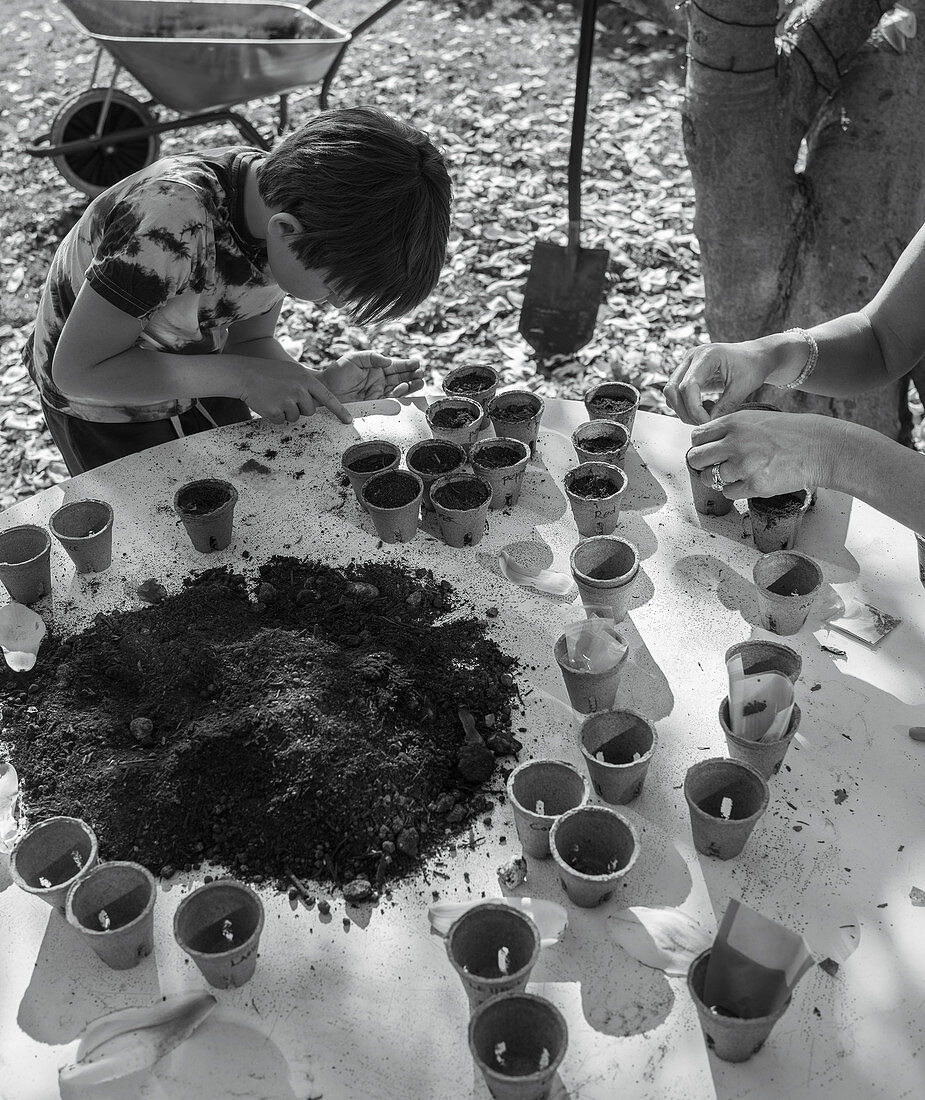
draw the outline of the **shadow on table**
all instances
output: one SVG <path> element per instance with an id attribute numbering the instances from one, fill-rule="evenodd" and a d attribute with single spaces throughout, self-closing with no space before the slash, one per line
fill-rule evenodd
<path id="1" fill-rule="evenodd" d="M 617 942 L 607 918 L 616 911 L 637 904 L 680 906 L 689 895 L 692 883 L 688 866 L 665 831 L 643 817 L 645 789 L 641 798 L 630 806 L 615 807 L 638 829 L 641 850 L 635 866 L 618 885 L 613 897 L 597 908 L 585 909 L 575 906 L 566 895 L 553 860 L 528 859 L 527 883 L 531 894 L 560 902 L 568 911 L 568 928 L 558 944 L 543 951 L 530 979 L 537 982 L 578 982 L 583 1013 L 590 1026 L 601 1033 L 623 1037 L 647 1032 L 665 1022 L 674 1005 L 674 993 L 665 973 L 642 965 L 630 957 Z"/>
<path id="2" fill-rule="evenodd" d="M 53 1045 L 65 1044 L 77 1037 L 87 1024 L 107 1011 L 101 1007 L 100 990 L 116 985 L 131 992 L 133 1003 L 155 1002 L 161 996 L 156 962 L 153 954 L 131 970 L 120 972 L 110 970 L 59 913 L 49 910 L 48 922 L 28 987 L 20 1004 L 17 1020 L 22 1030 L 36 1041 Z"/>
<path id="3" fill-rule="evenodd" d="M 628 448 L 624 461 L 624 467 L 628 482 L 623 507 L 644 514 L 650 514 L 659 510 L 667 503 L 667 496 L 663 487 L 651 472 L 647 464 L 642 460 L 634 446 Z"/>
<path id="4" fill-rule="evenodd" d="M 310 1081 L 293 1081 L 289 1063 L 281 1050 L 265 1032 L 253 1026 L 243 1012 L 220 1005 L 195 1032 L 193 1036 L 155 1066 L 155 1075 L 165 1095 L 179 1100 L 187 1100 L 191 1097 L 225 1097 L 240 1096 L 271 1097 L 275 1100 L 301 1100 L 307 1095 L 320 1095 L 312 1090 Z M 101 1090 L 94 1094 L 93 1100 L 110 1100 Z"/>
<path id="5" fill-rule="evenodd" d="M 618 693 L 618 705 L 636 709 L 652 722 L 658 721 L 668 716 L 673 711 L 675 699 L 667 678 L 655 660 L 629 616 L 627 616 L 615 628 L 629 646 L 629 654 L 620 682 Z M 637 596 L 634 591 L 632 609 L 645 603 L 655 593 L 653 588 L 647 595 L 643 590 L 637 603 Z M 648 577 L 643 577 L 645 585 L 651 588 L 652 584 Z"/>
<path id="6" fill-rule="evenodd" d="M 13 882 L 9 867 L 9 855 L 3 854 L 0 858 L 0 894 L 13 884 Z"/>

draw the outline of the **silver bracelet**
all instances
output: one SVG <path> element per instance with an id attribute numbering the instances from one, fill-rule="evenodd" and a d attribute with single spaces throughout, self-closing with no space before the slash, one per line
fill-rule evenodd
<path id="1" fill-rule="evenodd" d="M 786 330 L 785 334 L 795 333 L 800 335 L 809 347 L 809 353 L 805 364 L 796 378 L 782 387 L 789 389 L 797 388 L 807 380 L 817 365 L 819 352 L 818 345 L 813 335 L 804 329 L 796 327 Z"/>

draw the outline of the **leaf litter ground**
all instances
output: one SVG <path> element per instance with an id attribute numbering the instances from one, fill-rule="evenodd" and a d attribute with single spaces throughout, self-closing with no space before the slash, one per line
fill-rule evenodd
<path id="1" fill-rule="evenodd" d="M 0 673 L 3 733 L 23 782 L 25 807 L 31 823 L 57 813 L 82 817 L 96 830 L 103 859 L 136 859 L 158 874 L 213 861 L 252 881 L 284 880 L 290 874 L 343 884 L 366 878 L 376 887 L 407 872 L 490 804 L 484 790 L 497 760 L 521 748 L 511 732 L 514 660 L 501 651 L 475 613 L 441 621 L 450 609 L 465 610 L 447 583 L 378 563 L 339 569 L 289 558 L 275 558 L 262 566 L 252 594 L 244 578 L 219 569 L 189 579 L 180 593 L 146 609 L 98 614 L 88 629 L 69 637 L 49 637 L 32 674 Z"/>

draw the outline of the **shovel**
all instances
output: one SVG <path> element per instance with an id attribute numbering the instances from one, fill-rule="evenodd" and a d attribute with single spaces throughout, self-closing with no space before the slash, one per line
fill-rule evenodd
<path id="1" fill-rule="evenodd" d="M 597 0 L 583 0 L 576 80 L 576 85 L 568 168 L 568 243 L 566 247 L 539 241 L 535 244 L 521 311 L 519 331 L 541 358 L 575 352 L 589 342 L 593 334 L 599 306 L 604 296 L 609 253 L 605 248 L 587 249 L 580 247 L 580 196 L 582 155 L 593 49 Z"/>

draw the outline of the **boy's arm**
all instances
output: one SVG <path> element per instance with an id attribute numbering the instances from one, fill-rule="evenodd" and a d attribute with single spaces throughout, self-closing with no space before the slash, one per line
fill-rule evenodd
<path id="1" fill-rule="evenodd" d="M 293 422 L 303 415 L 312 415 L 319 404 L 327 406 L 346 424 L 353 420 L 342 404 L 324 385 L 318 375 L 288 358 L 276 361 L 238 353 L 179 354 L 139 348 L 135 344 L 142 331 L 141 321 L 120 310 L 86 285 L 82 287 L 55 349 L 52 371 L 53 383 L 63 394 L 114 406 L 156 404 L 164 401 L 219 396 L 242 399 L 255 413 L 277 423 Z"/>
<path id="2" fill-rule="evenodd" d="M 275 307 L 261 315 L 234 322 L 229 326 L 227 338 L 222 354 L 227 355 L 244 355 L 250 357 L 291 363 L 299 362 L 285 351 L 278 339 L 274 335 L 282 305 L 281 300 Z"/>

